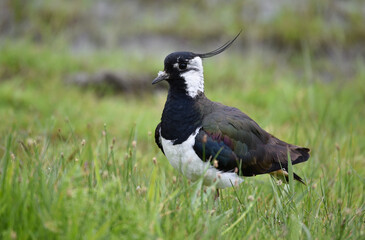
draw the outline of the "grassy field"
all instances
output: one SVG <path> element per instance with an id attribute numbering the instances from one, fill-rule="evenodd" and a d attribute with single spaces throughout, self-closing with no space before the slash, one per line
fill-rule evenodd
<path id="1" fill-rule="evenodd" d="M 110 16 L 110 22 L 96 21 L 109 18 L 97 15 L 91 1 L 68 1 L 64 4 L 11 1 L 6 6 L 13 11 L 18 26 L 7 32 L 2 30 L 6 24 L 0 26 L 0 71 L 0 239 L 365 239 L 365 62 L 361 46 L 365 38 L 361 8 L 357 7 L 360 2 L 327 5 L 316 1 L 305 1 L 304 6 L 273 8 L 275 15 L 270 20 L 256 19 L 252 14 L 259 12 L 250 1 L 236 1 L 218 8 L 203 1 L 192 9 L 190 0 L 177 7 L 164 1 L 161 8 L 149 1 L 136 1 L 144 8 L 136 8 L 132 0 L 126 5 L 112 5 L 122 13 Z M 247 178 L 239 187 L 222 190 L 220 199 L 214 201 L 215 187 L 203 187 L 200 181 L 191 183 L 172 168 L 154 142 L 154 130 L 159 121 L 166 98 L 166 91 L 141 91 L 137 94 L 106 89 L 102 93 L 96 88 L 79 87 L 65 83 L 69 76 L 77 72 L 95 73 L 103 69 L 149 75 L 148 88 L 159 70 L 163 68 L 163 56 L 156 51 L 146 51 L 155 45 L 144 45 L 146 52 L 125 51 L 126 46 L 107 40 L 134 36 L 137 43 L 145 37 L 149 43 L 151 34 L 184 39 L 184 46 L 200 46 L 205 51 L 211 45 L 236 33 L 241 28 L 245 29 L 239 40 L 226 53 L 204 61 L 206 94 L 210 99 L 241 109 L 259 123 L 262 127 L 284 141 L 311 148 L 311 157 L 308 162 L 292 167 L 308 184 L 282 184 L 266 175 Z M 94 37 L 104 44 L 90 51 L 75 51 L 75 36 L 81 32 Z M 208 15 L 223 20 L 218 23 L 209 20 Z M 157 15 L 167 16 L 162 25 Z M 166 38 L 160 38 L 159 47 L 164 46 Z M 204 40 L 214 39 L 206 45 Z M 163 52 L 171 47 L 168 43 Z"/>
<path id="2" fill-rule="evenodd" d="M 68 74 L 81 69 L 92 72 L 101 66 L 122 67 L 136 71 L 144 62 L 137 58 L 132 60 L 121 52 L 115 52 L 108 55 L 97 53 L 91 57 L 75 57 L 65 51 L 52 49 L 23 42 L 8 43 L 1 49 L 0 70 L 4 78 L 0 85 L 0 153 L 1 157 L 0 188 L 0 232 L 3 239 L 152 239 L 156 238 L 167 239 L 278 239 L 362 239 L 365 234 L 364 221 L 365 199 L 364 170 L 365 133 L 364 122 L 365 70 L 364 61 L 358 60 L 355 74 L 347 80 L 336 79 L 328 83 L 318 80 L 310 74 L 298 76 L 295 66 L 311 73 L 318 62 L 305 54 L 291 68 L 259 55 L 251 55 L 247 58 L 225 54 L 205 61 L 206 93 L 211 99 L 238 107 L 250 115 L 266 129 L 284 140 L 312 148 L 312 156 L 308 162 L 293 167 L 305 180 L 308 186 L 279 184 L 268 176 L 247 177 L 244 183 L 235 189 L 226 189 L 219 200 L 214 201 L 214 187 L 203 188 L 201 182 L 190 183 L 173 169 L 154 143 L 153 131 L 159 120 L 166 96 L 165 92 L 138 96 L 108 94 L 102 98 L 92 90 L 86 90 L 63 84 L 63 80 Z M 144 70 L 153 74 L 162 68 L 162 59 L 153 59 L 153 63 Z"/>

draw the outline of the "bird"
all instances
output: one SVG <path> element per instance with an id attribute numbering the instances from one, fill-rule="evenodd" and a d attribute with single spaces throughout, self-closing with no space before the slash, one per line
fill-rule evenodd
<path id="1" fill-rule="evenodd" d="M 205 95 L 204 88 L 204 77 L 202 60 L 220 54 L 232 45 L 241 33 L 240 31 L 234 38 L 215 50 L 205 53 L 195 53 L 187 51 L 180 51 L 169 54 L 164 60 L 164 70 L 160 71 L 152 83 L 153 85 L 164 81 L 168 82 L 169 88 L 161 119 L 155 130 L 155 142 L 172 166 L 192 181 L 196 181 L 202 178 L 204 185 L 215 185 L 219 194 L 218 189 L 223 189 L 228 187 L 237 186 L 244 181 L 244 177 L 248 177 L 263 174 L 269 174 L 280 179 L 289 180 L 288 167 L 289 160 L 294 165 L 308 160 L 310 156 L 310 149 L 287 143 L 277 138 L 263 129 L 252 119 L 237 108 L 226 106 L 220 103 L 209 100 Z M 293 172 L 293 178 L 301 183 L 306 184 L 301 177 Z"/>

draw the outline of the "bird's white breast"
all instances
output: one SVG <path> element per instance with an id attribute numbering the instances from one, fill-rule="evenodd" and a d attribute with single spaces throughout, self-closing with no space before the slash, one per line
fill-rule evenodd
<path id="1" fill-rule="evenodd" d="M 193 181 L 198 180 L 204 174 L 204 185 L 211 185 L 217 181 L 217 188 L 223 188 L 230 187 L 233 185 L 237 185 L 244 181 L 236 173 L 232 172 L 224 172 L 220 171 L 212 166 L 209 162 L 205 162 L 201 160 L 199 156 L 194 151 L 193 147 L 195 143 L 195 138 L 200 129 L 199 127 L 187 140 L 180 144 L 174 145 L 172 140 L 168 140 L 164 139 L 161 135 L 161 143 L 165 154 L 171 165 L 180 172 Z"/>

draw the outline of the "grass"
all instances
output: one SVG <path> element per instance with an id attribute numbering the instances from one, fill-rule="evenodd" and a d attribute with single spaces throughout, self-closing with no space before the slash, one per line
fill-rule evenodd
<path id="1" fill-rule="evenodd" d="M 156 59 L 147 67 L 140 58 L 132 59 L 120 52 L 83 57 L 76 57 L 60 48 L 53 48 L 22 42 L 8 42 L 2 45 L 0 60 L 0 157 L 0 235 L 2 239 L 244 239 L 360 239 L 365 237 L 364 215 L 365 211 L 365 130 L 363 122 L 365 115 L 364 61 L 356 61 L 355 72 L 345 80 L 337 78 L 330 82 L 320 81 L 315 74 L 318 62 L 309 54 L 300 55 L 283 65 L 274 58 L 252 54 L 246 57 L 224 55 L 205 61 L 206 91 L 209 98 L 240 108 L 255 119 L 261 126 L 283 140 L 312 148 L 310 161 L 292 167 L 307 183 L 307 187 L 300 184 L 280 184 L 266 175 L 246 179 L 240 187 L 223 190 L 219 200 L 214 200 L 214 187 L 202 187 L 202 182 L 191 183 L 172 168 L 154 143 L 154 129 L 159 121 L 166 94 L 148 94 L 139 98 L 128 95 L 107 95 L 101 98 L 91 90 L 85 90 L 63 84 L 63 79 L 73 72 L 83 70 L 91 72 L 103 67 L 122 68 L 137 71 L 140 65 L 153 75 L 162 67 L 162 59 Z M 298 74 L 298 69 L 304 69 L 304 74 Z"/>

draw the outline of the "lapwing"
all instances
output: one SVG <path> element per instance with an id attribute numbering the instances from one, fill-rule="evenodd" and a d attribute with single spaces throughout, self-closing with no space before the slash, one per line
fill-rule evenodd
<path id="1" fill-rule="evenodd" d="M 275 176 L 288 179 L 288 159 L 291 159 L 292 165 L 307 161 L 310 156 L 310 149 L 289 144 L 277 138 L 264 130 L 250 117 L 236 108 L 227 106 L 210 100 L 204 95 L 204 78 L 202 60 L 219 54 L 226 50 L 238 37 L 240 33 L 233 39 L 214 51 L 201 54 L 190 52 L 173 52 L 164 59 L 164 71 L 160 71 L 151 84 L 159 83 L 164 80 L 168 82 L 169 86 L 168 94 L 160 122 L 157 126 L 155 132 L 155 141 L 172 166 L 194 182 L 203 176 L 203 184 L 208 185 L 214 184 L 219 189 L 234 186 L 243 182 L 243 177 L 269 173 Z M 294 179 L 304 183 L 301 177 L 294 173 Z"/>

